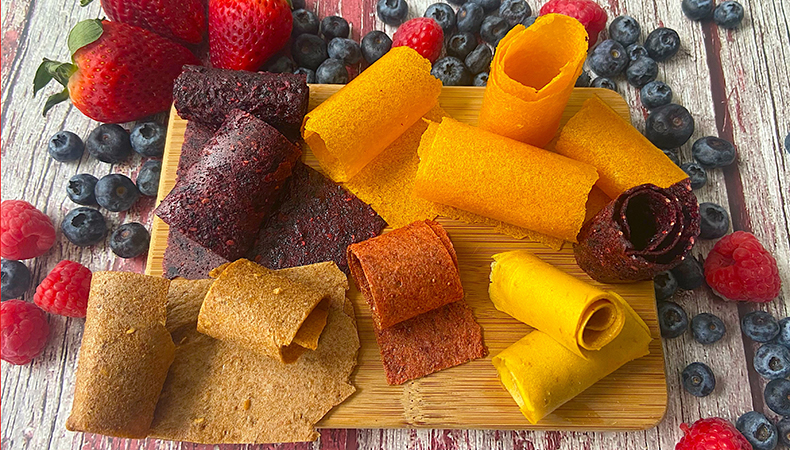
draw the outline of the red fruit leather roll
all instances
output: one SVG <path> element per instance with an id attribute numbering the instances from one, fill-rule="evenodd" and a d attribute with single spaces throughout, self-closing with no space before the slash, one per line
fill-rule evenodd
<path id="1" fill-rule="evenodd" d="M 184 132 L 184 141 L 182 145 L 176 177 L 177 180 L 183 176 L 191 166 L 195 164 L 200 158 L 201 151 L 207 142 L 211 139 L 218 129 L 218 125 L 205 124 L 201 122 L 193 121 L 189 121 Z"/>
<path id="2" fill-rule="evenodd" d="M 291 174 L 292 168 L 300 155 L 301 151 L 274 128 L 246 112 L 236 110 L 231 113 L 215 135 L 202 150 L 199 161 L 193 164 L 154 211 L 162 220 L 185 236 L 230 261 L 240 258 L 250 249 L 261 223 L 276 201 L 282 185 Z"/>
<path id="3" fill-rule="evenodd" d="M 612 283 L 652 279 L 658 273 L 674 268 L 685 258 L 697 239 L 700 229 L 700 218 L 697 200 L 690 186 L 690 181 L 686 179 L 665 189 L 651 184 L 644 184 L 627 190 L 610 203 L 583 226 L 578 236 L 579 243 L 574 245 L 574 253 L 577 263 L 586 273 L 599 282 Z"/>
<path id="4" fill-rule="evenodd" d="M 378 329 L 384 329 L 424 313 L 462 299 L 463 295 L 456 254 L 449 237 L 441 225 L 433 221 L 427 220 L 413 223 L 380 236 L 349 246 L 347 252 L 348 265 L 357 285 L 370 307 L 374 323 Z"/>
<path id="5" fill-rule="evenodd" d="M 238 71 L 197 66 L 184 66 L 182 73 L 175 80 L 173 93 L 175 106 L 180 117 L 209 124 L 220 125 L 232 110 L 237 109 L 245 111 L 275 127 L 290 139 L 294 140 L 299 138 L 301 125 L 307 110 L 309 98 L 309 89 L 304 76 L 285 73 L 281 74 Z"/>

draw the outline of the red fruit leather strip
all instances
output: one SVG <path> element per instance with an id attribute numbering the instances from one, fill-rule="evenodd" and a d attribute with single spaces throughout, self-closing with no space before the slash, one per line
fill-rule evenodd
<path id="1" fill-rule="evenodd" d="M 624 237 L 633 243 L 635 253 L 646 253 L 666 247 L 671 246 L 670 240 L 679 238 L 679 231 L 684 224 L 682 213 L 675 197 L 669 198 L 667 192 L 655 186 L 642 185 L 639 189 L 634 190 L 631 195 L 620 198 L 614 209 L 618 212 L 616 217 L 618 224 L 623 229 Z M 636 227 L 632 230 L 630 225 L 632 221 Z"/>
<path id="2" fill-rule="evenodd" d="M 178 277 L 195 280 L 209 278 L 209 272 L 215 268 L 229 261 L 205 248 L 199 244 L 189 239 L 176 230 L 171 228 L 168 234 L 167 247 L 165 251 L 162 264 L 164 277 L 171 279 Z"/>
<path id="3" fill-rule="evenodd" d="M 202 150 L 200 160 L 190 167 L 156 209 L 155 213 L 173 228 L 220 256 L 232 261 L 242 257 L 250 248 L 263 219 L 271 210 L 301 151 L 270 125 L 245 112 L 237 110 L 231 113 L 218 131 Z"/>
<path id="4" fill-rule="evenodd" d="M 413 223 L 378 237 L 349 246 L 347 252 L 349 267 L 358 287 L 363 294 L 370 308 L 374 322 L 379 329 L 384 329 L 434 309 L 462 299 L 463 295 L 454 249 L 443 228 L 436 222 L 427 220 Z"/>
<path id="5" fill-rule="evenodd" d="M 182 145 L 176 177 L 178 181 L 193 164 L 200 160 L 201 151 L 205 145 L 218 130 L 219 126 L 195 121 L 188 121 L 184 134 L 184 141 Z"/>

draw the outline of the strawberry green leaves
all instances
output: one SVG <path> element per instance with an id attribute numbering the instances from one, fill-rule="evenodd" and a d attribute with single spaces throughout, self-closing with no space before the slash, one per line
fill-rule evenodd
<path id="1" fill-rule="evenodd" d="M 75 25 L 69 34 L 67 44 L 72 57 L 77 50 L 98 40 L 104 32 L 101 19 L 90 19 L 82 21 Z"/>

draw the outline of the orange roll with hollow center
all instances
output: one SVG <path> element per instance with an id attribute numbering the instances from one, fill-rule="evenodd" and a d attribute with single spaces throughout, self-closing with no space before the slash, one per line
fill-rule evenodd
<path id="1" fill-rule="evenodd" d="M 557 14 L 551 14 L 539 17 L 529 28 L 517 24 L 498 44 L 491 66 L 479 119 L 479 126 L 486 130 L 542 148 L 550 142 L 558 130 L 562 114 L 567 104 L 586 57 L 588 47 L 586 30 L 576 19 Z"/>

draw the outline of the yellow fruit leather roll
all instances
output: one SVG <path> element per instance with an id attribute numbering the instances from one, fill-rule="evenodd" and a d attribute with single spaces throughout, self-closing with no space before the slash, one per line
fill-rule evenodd
<path id="1" fill-rule="evenodd" d="M 587 353 L 587 358 L 580 357 L 552 338 L 548 334 L 535 330 L 494 357 L 492 361 L 498 372 L 500 380 L 517 403 L 521 411 L 530 423 L 534 424 L 568 401 L 625 364 L 650 353 L 648 347 L 652 339 L 648 327 L 630 306 L 623 300 L 622 305 L 626 316 L 622 331 L 612 342 L 597 351 Z"/>
<path id="2" fill-rule="evenodd" d="M 517 24 L 498 44 L 491 66 L 479 119 L 479 126 L 486 130 L 542 148 L 551 141 L 559 127 L 560 121 L 577 79 L 581 73 L 588 49 L 587 34 L 580 22 L 568 16 L 557 14 L 551 14 L 539 17 L 529 28 Z"/>
<path id="3" fill-rule="evenodd" d="M 436 105 L 443 84 L 431 74 L 431 63 L 411 48 L 403 46 L 392 49 L 339 91 L 306 115 L 302 127 L 303 138 L 313 151 L 324 171 L 336 182 L 344 182 L 350 179 Z"/>
<path id="4" fill-rule="evenodd" d="M 590 164 L 597 169 L 600 177 L 596 185 L 611 198 L 616 198 L 626 190 L 644 184 L 653 184 L 662 188 L 668 188 L 679 181 L 689 178 L 687 174 L 674 163 L 635 128 L 607 105 L 596 95 L 586 101 L 581 109 L 570 119 L 560 132 L 554 151 L 569 158 Z"/>
<path id="5" fill-rule="evenodd" d="M 608 344 L 621 332 L 625 318 L 621 297 L 614 292 L 601 290 L 558 269 L 525 250 L 517 250 L 494 255 L 490 277 L 489 296 L 497 309 L 543 332 L 580 357 L 586 358 L 589 351 L 596 351 Z"/>
<path id="6" fill-rule="evenodd" d="M 574 242 L 585 217 L 588 194 L 599 175 L 592 166 L 444 117 L 440 124 L 432 123 L 423 135 L 418 152 L 420 161 L 413 191 L 415 197 L 450 206 L 548 235 Z"/>

